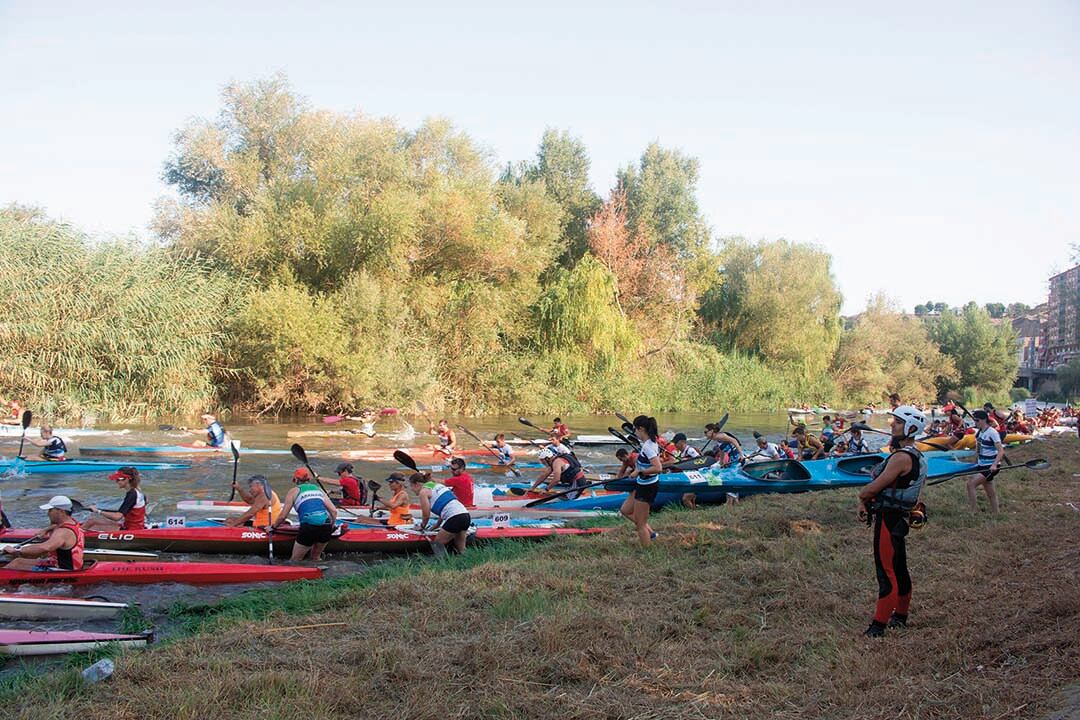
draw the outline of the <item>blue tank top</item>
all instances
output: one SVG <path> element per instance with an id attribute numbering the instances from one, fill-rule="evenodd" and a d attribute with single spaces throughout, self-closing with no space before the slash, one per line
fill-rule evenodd
<path id="1" fill-rule="evenodd" d="M 326 525 L 331 523 L 330 515 L 323 502 L 324 495 L 318 486 L 309 483 L 305 483 L 298 486 L 299 490 L 294 502 L 300 523 L 308 525 Z"/>
<path id="2" fill-rule="evenodd" d="M 225 433 L 224 429 L 219 422 L 215 420 L 207 428 L 208 445 L 215 447 L 221 447 L 225 441 Z"/>

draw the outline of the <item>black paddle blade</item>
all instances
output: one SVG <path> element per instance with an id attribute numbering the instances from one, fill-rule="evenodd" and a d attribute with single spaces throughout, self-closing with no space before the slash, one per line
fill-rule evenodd
<path id="1" fill-rule="evenodd" d="M 28 428 L 31 424 L 32 420 L 32 413 L 29 409 L 23 412 L 21 419 L 21 425 L 24 430 Z"/>
<path id="2" fill-rule="evenodd" d="M 543 431 L 538 427 L 526 418 L 519 416 L 518 419 L 519 423 L 532 428 Z"/>
<path id="3" fill-rule="evenodd" d="M 636 431 L 633 425 L 628 422 L 624 422 L 621 427 L 625 433 L 629 436 L 630 435 L 634 435 Z"/>
<path id="4" fill-rule="evenodd" d="M 625 443 L 630 444 L 626 436 L 618 430 L 613 427 L 609 426 L 607 429 L 610 434 Z"/>
<path id="5" fill-rule="evenodd" d="M 415 472 L 418 472 L 418 468 L 416 463 L 412 457 L 402 450 L 395 450 L 393 456 L 398 463 L 411 469 Z"/>
<path id="6" fill-rule="evenodd" d="M 291 454 L 300 462 L 306 466 L 308 463 L 308 459 L 304 449 L 299 443 L 293 443 L 290 449 Z"/>
<path id="7" fill-rule="evenodd" d="M 234 461 L 238 461 L 240 457 L 240 453 L 239 450 L 234 442 L 230 442 L 230 450 Z M 303 452 L 302 447 L 300 452 Z M 295 449 L 293 453 L 295 456 Z M 293 447 L 299 447 L 298 445 Z"/>
<path id="8" fill-rule="evenodd" d="M 729 418 L 729 413 L 725 413 L 722 417 L 716 424 L 716 430 L 718 431 L 722 430 Z"/>
<path id="9" fill-rule="evenodd" d="M 1039 458 L 1041 459 L 1036 459 L 1030 460 L 1024 463 L 1025 467 L 1032 469 L 1042 470 L 1050 468 L 1050 464 L 1047 460 Z"/>
<path id="10" fill-rule="evenodd" d="M 631 421 L 625 416 L 615 411 L 615 416 L 623 422 L 623 426 L 628 425 L 632 425 Z"/>
<path id="11" fill-rule="evenodd" d="M 377 482 L 373 480 L 369 480 L 367 483 L 367 488 L 373 492 L 378 492 L 379 489 L 381 489 L 381 485 Z"/>
<path id="12" fill-rule="evenodd" d="M 159 431 L 171 431 L 176 429 L 175 426 L 167 424 L 161 424 L 157 426 Z"/>

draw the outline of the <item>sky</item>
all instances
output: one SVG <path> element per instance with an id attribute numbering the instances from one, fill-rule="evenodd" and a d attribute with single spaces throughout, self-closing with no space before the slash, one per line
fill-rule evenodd
<path id="1" fill-rule="evenodd" d="M 652 140 L 700 159 L 699 203 L 714 235 L 813 242 L 830 252 L 846 315 L 857 311 L 879 290 L 908 310 L 920 302 L 1043 302 L 1049 276 L 1070 267 L 1070 244 L 1080 242 L 1080 2 L 822 2 L 515 3 L 141 2 L 0 2 L 0 203 L 32 204 L 94 233 L 147 235 L 155 200 L 170 193 L 160 177 L 176 131 L 193 118 L 216 116 L 223 85 L 283 73 L 312 106 L 393 118 L 411 129 L 430 116 L 445 116 L 489 150 L 497 166 L 533 157 L 544 128 L 568 129 L 590 149 L 593 188 L 605 197 L 619 168 L 635 161 Z"/>

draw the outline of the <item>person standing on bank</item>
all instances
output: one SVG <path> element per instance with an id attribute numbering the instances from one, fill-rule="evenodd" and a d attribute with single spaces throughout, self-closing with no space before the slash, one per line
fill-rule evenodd
<path id="1" fill-rule="evenodd" d="M 977 463 L 981 472 L 972 476 L 967 480 L 966 487 L 970 508 L 975 513 L 978 509 L 976 492 L 979 485 L 983 485 L 993 513 L 999 513 L 998 501 L 993 481 L 1004 458 L 1004 448 L 1000 434 L 991 424 L 989 413 L 985 410 L 976 410 L 972 414 L 976 424 Z"/>
<path id="2" fill-rule="evenodd" d="M 914 438 L 925 430 L 926 416 L 911 405 L 901 405 L 890 411 L 892 453 L 871 471 L 872 481 L 859 491 L 858 513 L 861 520 L 872 519 L 874 559 L 879 588 L 877 601 L 872 621 L 864 634 L 873 638 L 884 636 L 886 628 L 906 628 L 912 593 L 912 583 L 907 564 L 905 539 L 909 528 L 908 519 L 916 506 L 927 476 L 927 463 L 921 452 L 916 448 Z"/>
<path id="3" fill-rule="evenodd" d="M 652 504 L 656 498 L 659 486 L 659 476 L 663 471 L 657 439 L 659 434 L 656 420 L 652 417 L 641 415 L 635 418 L 633 424 L 636 436 L 641 442 L 634 469 L 629 476 L 636 479 L 635 486 L 620 508 L 620 513 L 634 523 L 642 547 L 648 547 L 657 535 L 648 522 Z"/>
<path id="4" fill-rule="evenodd" d="M 307 468 L 301 467 L 294 472 L 292 480 L 295 485 L 286 495 L 284 506 L 271 528 L 271 532 L 275 531 L 288 520 L 290 513 L 295 506 L 299 521 L 299 529 L 292 549 L 291 560 L 296 562 L 304 559 L 309 552 L 311 561 L 319 561 L 323 551 L 332 537 L 337 516 L 337 510 L 329 498 L 313 480 Z"/>

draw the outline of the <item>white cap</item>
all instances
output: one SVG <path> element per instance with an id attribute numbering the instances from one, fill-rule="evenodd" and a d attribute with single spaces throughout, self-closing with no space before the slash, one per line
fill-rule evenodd
<path id="1" fill-rule="evenodd" d="M 73 506 L 71 499 L 66 496 L 59 495 L 51 498 L 47 504 L 40 506 L 41 510 L 60 509 L 70 512 Z"/>

